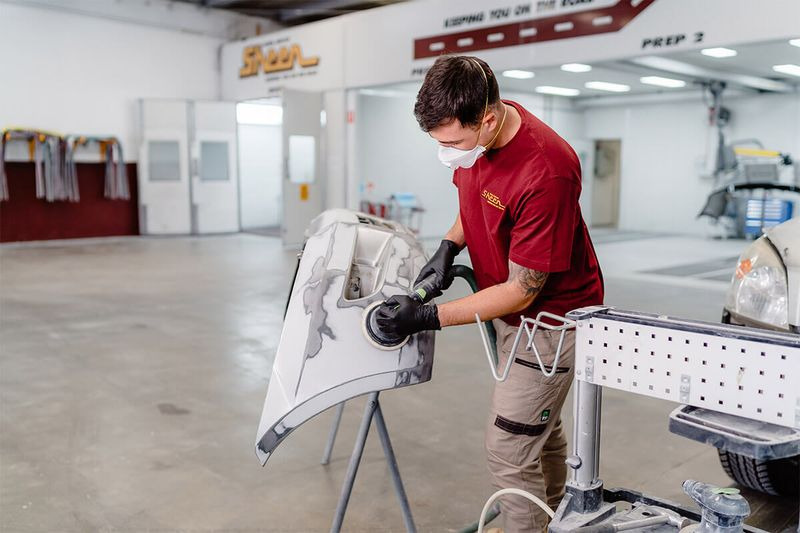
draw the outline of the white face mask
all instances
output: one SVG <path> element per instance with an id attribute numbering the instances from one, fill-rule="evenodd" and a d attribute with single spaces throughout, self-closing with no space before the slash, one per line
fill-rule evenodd
<path id="1" fill-rule="evenodd" d="M 438 153 L 439 160 L 446 166 L 454 170 L 458 168 L 468 168 L 472 167 L 494 142 L 497 138 L 503 126 L 507 112 L 505 108 L 502 120 L 495 135 L 489 143 L 485 146 L 478 144 L 472 149 L 466 150 L 451 147 L 439 146 Z M 480 138 L 480 129 L 478 135 Z"/>
<path id="2" fill-rule="evenodd" d="M 451 147 L 439 146 L 438 151 L 438 158 L 444 165 L 454 170 L 458 168 L 469 168 L 473 166 L 479 158 L 486 150 L 485 146 L 478 145 L 470 150 L 464 150 Z"/>

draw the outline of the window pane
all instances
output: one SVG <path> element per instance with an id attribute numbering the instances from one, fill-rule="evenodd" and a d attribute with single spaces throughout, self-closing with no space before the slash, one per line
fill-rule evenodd
<path id="1" fill-rule="evenodd" d="M 148 153 L 149 181 L 180 181 L 180 164 L 179 141 L 148 141 Z"/>
<path id="2" fill-rule="evenodd" d="M 216 180 L 227 181 L 229 178 L 228 172 L 229 168 L 228 153 L 228 143 L 224 141 L 202 141 L 200 145 L 200 180 Z"/>

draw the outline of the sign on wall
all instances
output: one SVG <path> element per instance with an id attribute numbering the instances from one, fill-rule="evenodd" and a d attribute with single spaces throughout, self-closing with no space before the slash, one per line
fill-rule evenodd
<path id="1" fill-rule="evenodd" d="M 421 38 L 414 40 L 414 60 L 439 56 L 444 52 L 454 52 L 463 53 L 606 33 L 619 31 L 656 0 L 539 0 L 533 2 L 493 8 L 445 18 L 443 26 L 448 29 L 459 26 L 472 26 L 485 22 L 494 23 L 458 32 L 450 32 Z M 514 17 L 534 15 L 538 16 L 511 23 L 496 23 Z"/>
<path id="2" fill-rule="evenodd" d="M 343 26 L 340 20 L 330 19 L 224 45 L 222 53 L 222 89 L 224 98 L 239 101 L 274 96 L 283 89 L 300 89 L 308 91 L 322 91 L 343 86 L 344 73 L 342 44 L 343 38 Z"/>
<path id="3" fill-rule="evenodd" d="M 281 74 L 281 77 L 289 77 L 301 75 L 311 75 L 316 74 L 316 69 L 311 69 L 319 64 L 319 56 L 304 57 L 301 45 L 290 43 L 288 38 L 283 38 L 274 43 L 270 42 L 244 47 L 242 54 L 242 65 L 239 70 L 239 77 L 244 78 L 260 74 L 271 75 Z"/>

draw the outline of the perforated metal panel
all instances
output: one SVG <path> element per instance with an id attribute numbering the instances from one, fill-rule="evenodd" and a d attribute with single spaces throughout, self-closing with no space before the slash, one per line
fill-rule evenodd
<path id="1" fill-rule="evenodd" d="M 776 333 L 757 329 L 680 320 L 644 314 L 608 310 L 600 311 L 588 309 L 572 313 L 568 317 L 578 320 L 576 339 L 576 379 L 600 385 L 790 427 L 800 427 L 800 335 Z"/>

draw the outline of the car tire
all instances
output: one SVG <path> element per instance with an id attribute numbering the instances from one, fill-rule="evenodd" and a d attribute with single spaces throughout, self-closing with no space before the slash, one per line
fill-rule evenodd
<path id="1" fill-rule="evenodd" d="M 718 449 L 720 462 L 727 475 L 741 485 L 771 495 L 797 496 L 800 483 L 800 456 L 767 461 L 758 460 L 734 453 Z"/>

